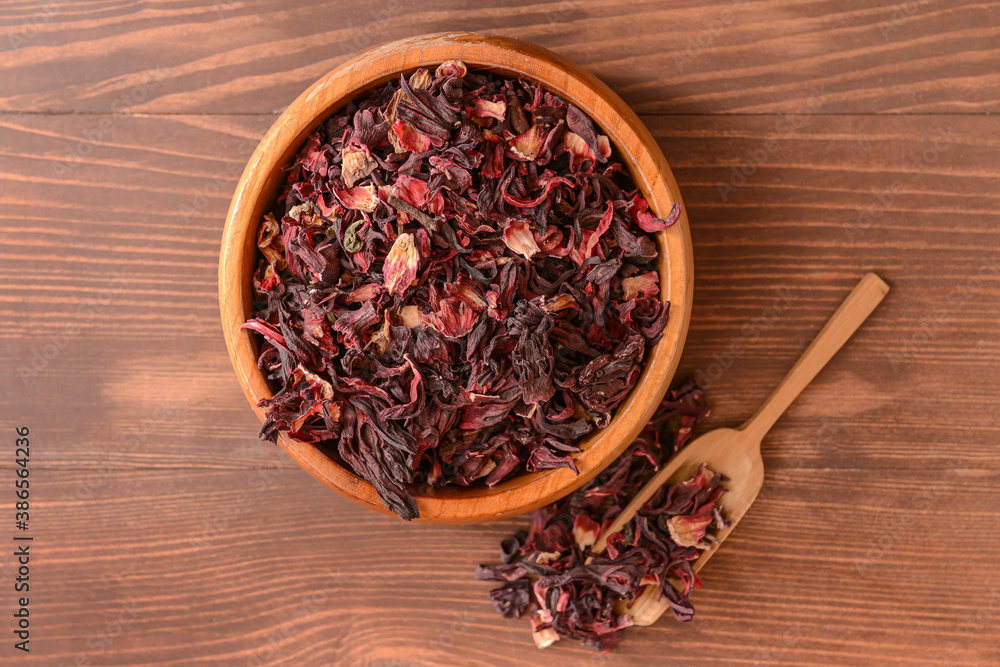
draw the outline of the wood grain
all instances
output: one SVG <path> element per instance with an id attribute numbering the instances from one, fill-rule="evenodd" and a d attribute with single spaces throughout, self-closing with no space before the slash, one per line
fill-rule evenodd
<path id="1" fill-rule="evenodd" d="M 545 16 L 560 5 L 403 5 L 407 13 L 383 26 L 362 4 L 340 4 L 336 13 L 303 6 L 62 3 L 49 15 L 24 1 L 0 6 L 0 49 L 23 23 L 48 15 L 29 44 L 0 57 L 0 290 L 0 427 L 31 426 L 35 547 L 31 656 L 15 656 L 9 643 L 0 644 L 3 665 L 535 665 L 734 664 L 984 665 L 1000 663 L 1000 582 L 994 574 L 998 541 L 1000 357 L 1000 227 L 997 223 L 1000 120 L 996 116 L 996 4 L 927 1 L 883 45 L 871 39 L 890 4 L 749 2 L 683 77 L 671 70 L 674 25 L 699 30 L 727 4 L 586 3 L 551 26 Z M 488 27 L 547 46 L 586 65 L 640 110 L 674 170 L 689 211 L 695 251 L 696 298 L 681 370 L 707 377 L 713 413 L 705 428 L 736 426 L 753 413 L 860 275 L 872 269 L 893 286 L 888 298 L 763 440 L 766 480 L 758 501 L 705 569 L 691 624 L 664 622 L 628 633 L 617 654 L 604 660 L 564 640 L 545 652 L 534 649 L 525 621 L 503 621 L 485 601 L 489 585 L 472 579 L 474 565 L 495 559 L 499 539 L 527 523 L 522 519 L 471 527 L 406 526 L 353 506 L 322 488 L 273 447 L 256 441 L 257 424 L 229 367 L 216 312 L 217 251 L 229 198 L 249 154 L 285 103 L 346 54 L 335 49 L 370 26 L 373 42 L 429 30 Z M 173 69 L 136 114 L 106 112 L 157 63 Z M 11 556 L 0 560 L 0 617 L 12 614 Z M 808 98 L 808 86 L 825 82 L 829 98 L 821 107 L 790 117 Z M 11 517 L 13 497 L 4 497 L 0 517 Z M 0 478 L 13 467 L 0 456 Z"/>
<path id="2" fill-rule="evenodd" d="M 280 110 L 315 80 L 360 51 L 419 33 L 470 30 L 525 39 L 554 50 L 584 66 L 610 85 L 639 113 L 795 113 L 819 90 L 827 113 L 960 113 L 1000 111 L 1000 74 L 994 65 L 1000 54 L 1000 6 L 996 1 L 948 0 L 808 2 L 785 0 L 662 3 L 655 0 L 567 0 L 472 3 L 454 0 L 431 4 L 406 0 L 377 3 L 349 0 L 332 7 L 313 0 L 290 5 L 272 0 L 217 0 L 211 4 L 177 0 L 149 5 L 104 1 L 93 2 L 7 3 L 0 11 L 0 54 L 6 85 L 0 87 L 0 109 L 37 112 L 105 112 L 125 108 L 138 112 L 271 112 Z"/>
<path id="3" fill-rule="evenodd" d="M 494 557 L 497 541 L 524 521 L 460 529 L 409 528 L 338 500 L 255 436 L 257 424 L 232 376 L 215 319 L 213 255 L 235 174 L 189 219 L 177 212 L 231 161 L 240 162 L 239 142 L 264 131 L 274 117 L 118 117 L 114 137 L 73 170 L 71 187 L 53 187 L 52 162 L 94 125 L 91 116 L 3 118 L 3 273 L 5 421 L 29 423 L 38 433 L 39 511 L 44 518 L 38 581 L 60 583 L 38 601 L 39 665 L 89 654 L 92 664 L 256 664 L 414 664 L 565 664 L 591 655 L 568 644 L 542 654 L 532 647 L 525 624 L 495 617 L 471 569 Z M 724 201 L 714 185 L 774 135 L 772 118 L 646 118 L 676 170 L 690 209 L 694 235 L 698 292 L 683 370 L 713 373 L 712 364 L 739 340 L 745 348 L 708 390 L 716 413 L 707 426 L 736 425 L 749 415 L 800 352 L 862 268 L 877 268 L 895 287 L 886 302 L 763 441 L 768 475 L 761 498 L 703 574 L 707 585 L 694 596 L 699 616 L 687 627 L 666 622 L 632 633 L 610 664 L 636 662 L 669 646 L 692 665 L 750 660 L 798 664 L 886 661 L 910 664 L 938 652 L 947 664 L 995 661 L 999 623 L 989 620 L 993 582 L 987 579 L 997 532 L 996 385 L 985 370 L 997 368 L 997 274 L 975 283 L 975 268 L 988 265 L 997 248 L 992 170 L 998 162 L 997 119 L 972 115 L 946 118 L 958 138 L 915 182 L 904 161 L 922 150 L 942 119 L 815 116 Z M 896 178 L 908 185 L 870 228 L 849 244 L 845 227 Z M 60 327 L 79 326 L 62 352 L 25 385 L 17 373 Z M 347 581 L 322 609 L 293 611 L 300 597 L 320 586 L 327 566 L 344 567 Z M 88 638 L 116 619 L 131 595 L 141 613 L 103 652 L 87 648 Z M 122 265 L 128 278 L 106 309 L 91 317 L 76 311 Z M 906 346 L 939 309 L 943 314 L 933 336 L 907 353 Z M 744 324 L 763 317 L 782 294 L 788 304 L 770 327 Z M 253 471 L 275 472 L 261 493 Z M 969 298 L 948 308 L 947 295 L 962 292 Z M 888 354 L 902 355 L 895 372 Z"/>

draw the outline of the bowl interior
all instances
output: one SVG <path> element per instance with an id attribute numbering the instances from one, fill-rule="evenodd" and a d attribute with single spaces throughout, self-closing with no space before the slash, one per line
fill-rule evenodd
<path id="1" fill-rule="evenodd" d="M 312 131 L 355 99 L 420 67 L 432 67 L 448 59 L 461 59 L 471 68 L 536 81 L 579 107 L 601 127 L 654 212 L 662 217 L 680 198 L 669 168 L 654 140 L 627 106 L 595 78 L 559 57 L 533 45 L 465 33 L 416 38 L 436 47 L 440 55 L 414 50 L 414 40 L 388 45 L 345 64 L 312 86 L 283 113 L 255 151 L 238 186 L 227 221 L 220 275 L 220 289 L 226 338 L 241 384 L 261 419 L 264 411 L 255 404 L 274 392 L 256 366 L 259 347 L 255 336 L 237 327 L 254 313 L 251 277 L 259 259 L 256 238 L 260 220 L 273 207 L 285 181 L 285 170 Z M 691 256 L 686 214 L 673 227 L 657 234 L 662 300 L 671 302 L 670 316 L 662 340 L 650 348 L 640 378 L 607 427 L 582 438 L 576 460 L 580 476 L 565 468 L 527 473 L 492 487 L 419 487 L 413 491 L 423 520 L 442 522 L 473 522 L 516 514 L 546 504 L 582 485 L 610 463 L 638 434 L 661 399 L 673 375 L 686 332 L 690 309 Z M 282 435 L 279 443 L 316 478 L 355 501 L 385 512 L 373 488 L 340 462 L 337 455 Z"/>

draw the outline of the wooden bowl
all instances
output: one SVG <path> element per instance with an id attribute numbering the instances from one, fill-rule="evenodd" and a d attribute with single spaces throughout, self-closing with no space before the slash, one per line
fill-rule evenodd
<path id="1" fill-rule="evenodd" d="M 219 276 L 222 323 L 228 350 L 243 390 L 262 422 L 266 417 L 257 403 L 273 393 L 257 367 L 258 345 L 250 333 L 239 328 L 253 312 L 251 276 L 257 265 L 256 233 L 263 215 L 272 208 L 286 177 L 283 171 L 311 132 L 355 97 L 421 67 L 432 68 L 445 60 L 462 60 L 471 68 L 485 69 L 538 82 L 586 112 L 611 140 L 654 212 L 662 218 L 681 197 L 666 160 L 649 131 L 617 95 L 590 73 L 560 56 L 537 46 L 504 37 L 485 37 L 472 33 L 437 33 L 394 42 L 354 58 L 316 82 L 285 110 L 258 145 L 238 184 L 224 230 Z M 670 316 L 661 341 L 650 348 L 648 360 L 636 386 L 617 410 L 609 426 L 582 439 L 576 460 L 579 476 L 566 468 L 522 475 L 496 486 L 417 491 L 415 497 L 422 522 L 448 524 L 485 522 L 523 513 L 550 503 L 580 487 L 611 463 L 633 440 L 649 420 L 673 377 L 688 329 L 693 285 L 690 235 L 686 212 L 674 226 L 659 234 L 661 296 L 670 302 Z M 279 444 L 314 477 L 356 503 L 389 515 L 372 486 L 312 445 L 281 434 Z"/>

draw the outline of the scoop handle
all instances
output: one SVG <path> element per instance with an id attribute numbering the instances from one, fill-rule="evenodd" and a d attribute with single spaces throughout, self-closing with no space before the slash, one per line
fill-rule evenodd
<path id="1" fill-rule="evenodd" d="M 759 409 L 740 429 L 759 442 L 802 391 L 864 322 L 888 293 L 890 287 L 874 273 L 868 273 L 861 279 L 785 377 Z"/>

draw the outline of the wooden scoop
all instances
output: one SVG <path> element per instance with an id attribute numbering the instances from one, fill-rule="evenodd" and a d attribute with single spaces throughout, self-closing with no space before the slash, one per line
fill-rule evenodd
<path id="1" fill-rule="evenodd" d="M 677 483 L 691 477 L 704 462 L 710 470 L 727 476 L 726 491 L 718 503 L 732 525 L 714 534 L 719 542 L 703 552 L 692 565 L 695 572 L 701 569 L 739 522 L 756 498 L 762 486 L 764 475 L 760 446 L 763 437 L 799 394 L 870 315 L 889 290 L 889 286 L 873 273 L 868 273 L 851 292 L 787 375 L 756 413 L 739 428 L 714 430 L 698 438 L 683 449 L 653 476 L 597 541 L 592 549 L 595 554 L 603 553 L 609 536 L 621 530 L 664 483 Z M 656 586 L 648 586 L 630 607 L 622 606 L 616 611 L 631 615 L 635 625 L 651 625 L 669 608 L 665 601 L 657 601 Z"/>

